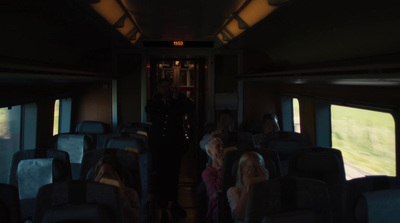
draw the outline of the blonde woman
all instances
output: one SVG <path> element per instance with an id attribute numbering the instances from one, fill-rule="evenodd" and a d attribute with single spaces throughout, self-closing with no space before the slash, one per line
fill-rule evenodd
<path id="1" fill-rule="evenodd" d="M 236 186 L 230 187 L 227 192 L 227 196 L 228 200 L 231 210 L 232 216 L 236 223 L 244 222 L 245 210 L 250 183 L 254 180 L 269 180 L 269 172 L 265 167 L 264 160 L 260 154 L 255 152 L 245 152 L 241 157 L 239 161 L 237 173 Z"/>
<path id="2" fill-rule="evenodd" d="M 212 220 L 216 218 L 217 202 L 217 192 L 221 189 L 222 183 L 222 176 L 223 154 L 223 143 L 221 139 L 217 137 L 211 138 L 208 142 L 206 146 L 206 151 L 212 162 L 202 173 L 202 178 L 204 182 L 207 189 L 209 200 L 207 216 L 208 219 Z"/>

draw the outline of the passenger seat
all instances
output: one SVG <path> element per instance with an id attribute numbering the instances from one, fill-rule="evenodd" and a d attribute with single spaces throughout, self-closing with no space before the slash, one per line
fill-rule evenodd
<path id="1" fill-rule="evenodd" d="M 19 200 L 18 190 L 15 186 L 7 184 L 1 184 L 0 182 L 0 222 L 9 223 L 20 223 L 21 221 L 20 205 Z"/>
<path id="2" fill-rule="evenodd" d="M 69 222 L 102 223 L 124 223 L 123 210 L 120 200 L 119 189 L 116 187 L 109 185 L 100 183 L 84 181 L 70 181 L 68 182 L 59 182 L 46 185 L 41 188 L 37 196 L 37 207 L 34 218 L 34 223 L 46 223 Z"/>
<path id="3" fill-rule="evenodd" d="M 142 187 L 142 181 L 139 164 L 140 164 L 139 157 L 138 153 L 128 151 L 120 149 L 114 149 L 109 148 L 101 150 L 94 150 L 86 152 L 84 155 L 81 168 L 81 172 L 80 179 L 85 180 L 94 180 L 95 176 L 94 169 L 98 161 L 105 155 L 111 155 L 116 156 L 122 167 L 123 166 L 125 171 L 129 171 L 125 174 L 128 179 L 125 179 L 125 185 L 129 187 L 135 189 L 139 197 L 141 211 L 140 215 L 141 219 L 148 217 L 147 212 L 148 212 L 147 199 L 146 195 Z"/>
<path id="4" fill-rule="evenodd" d="M 70 158 L 72 174 L 73 179 L 79 179 L 80 173 L 80 169 L 83 156 L 84 152 L 93 149 L 90 138 L 86 135 L 69 133 L 64 133 L 53 136 L 56 138 L 55 149 L 61 150 L 67 152 L 68 152 Z"/>
<path id="5" fill-rule="evenodd" d="M 355 216 L 357 213 L 355 209 L 358 199 L 366 193 L 384 190 L 395 189 L 400 189 L 400 178 L 396 177 L 384 176 L 367 176 L 365 177 L 357 178 L 347 181 L 346 186 L 345 194 L 346 196 L 344 208 L 344 215 L 345 223 L 353 223 L 357 222 Z M 362 214 L 359 211 L 358 215 Z"/>
<path id="6" fill-rule="evenodd" d="M 264 140 L 259 144 L 261 144 L 261 148 L 271 150 L 277 151 L 278 153 L 280 158 L 280 162 L 282 170 L 282 175 L 287 177 L 289 165 L 289 156 L 291 152 L 298 149 L 303 147 L 305 143 L 302 134 L 296 132 L 280 131 L 273 136 L 274 137 L 267 139 L 269 140 Z"/>
<path id="7" fill-rule="evenodd" d="M 388 223 L 396 223 L 400 222 L 400 214 L 399 210 L 400 200 L 400 189 L 389 189 L 385 190 L 381 190 L 370 192 L 365 193 L 360 196 L 357 201 L 355 207 L 355 223 L 379 223 L 383 222 Z"/>
<path id="8" fill-rule="evenodd" d="M 25 150 L 16 152 L 13 157 L 10 176 L 10 183 L 18 188 L 20 203 L 22 220 L 31 219 L 34 214 L 36 205 L 36 196 L 39 189 L 41 186 L 54 182 L 71 180 L 71 170 L 68 153 L 63 151 L 53 150 L 35 149 L 37 150 Z"/>
<path id="9" fill-rule="evenodd" d="M 251 187 L 246 208 L 245 219 L 245 223 L 274 222 L 297 223 L 332 223 L 332 217 L 327 186 L 324 182 L 312 179 L 287 177 L 256 183 Z"/>
<path id="10" fill-rule="evenodd" d="M 82 121 L 76 126 L 75 133 L 87 135 L 91 140 L 93 148 L 98 149 L 103 149 L 104 147 L 104 142 L 110 132 L 109 126 L 106 124 L 102 122 L 98 121 Z"/>
<path id="11" fill-rule="evenodd" d="M 290 153 L 289 160 L 288 176 L 314 179 L 323 181 L 327 184 L 330 197 L 331 197 L 331 204 L 334 220 L 335 223 L 342 223 L 344 200 L 345 199 L 344 195 L 346 180 L 343 158 L 340 150 L 332 148 L 318 147 L 308 147 L 304 148 L 298 149 Z"/>
<path id="12" fill-rule="evenodd" d="M 130 151 L 130 150 L 135 149 L 138 153 L 140 169 L 141 183 L 142 183 L 141 187 L 141 191 L 143 195 L 141 199 L 141 208 L 150 208 L 147 206 L 152 205 L 151 198 L 152 183 L 151 174 L 151 156 L 150 152 L 147 148 L 143 138 L 139 139 L 138 136 L 135 138 L 131 137 L 112 137 L 108 142 L 106 148 L 111 148 Z M 150 217 L 148 211 L 143 209 L 141 213 L 141 218 L 146 219 Z"/>

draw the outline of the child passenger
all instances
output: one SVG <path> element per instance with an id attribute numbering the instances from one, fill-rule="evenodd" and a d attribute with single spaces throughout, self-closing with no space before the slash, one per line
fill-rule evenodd
<path id="1" fill-rule="evenodd" d="M 211 159 L 211 165 L 206 168 L 202 173 L 202 177 L 207 189 L 209 200 L 207 215 L 207 217 L 210 221 L 216 218 L 217 202 L 217 198 L 218 190 L 221 189 L 222 183 L 222 176 L 223 154 L 223 143 L 221 139 L 217 137 L 210 139 L 206 145 L 206 151 Z"/>
<path id="2" fill-rule="evenodd" d="M 137 193 L 133 188 L 126 187 L 123 179 L 122 167 L 115 156 L 104 155 L 95 166 L 95 182 L 98 182 L 113 185 L 119 188 L 122 205 L 124 214 L 125 222 L 130 223 L 139 223 L 139 201 Z"/>
<path id="3" fill-rule="evenodd" d="M 269 180 L 269 172 L 265 167 L 264 160 L 260 154 L 256 152 L 245 152 L 241 157 L 239 161 L 236 180 L 236 186 L 230 187 L 227 191 L 227 197 L 231 210 L 232 215 L 236 223 L 244 222 L 245 210 L 250 185 L 252 181 L 257 180 Z"/>

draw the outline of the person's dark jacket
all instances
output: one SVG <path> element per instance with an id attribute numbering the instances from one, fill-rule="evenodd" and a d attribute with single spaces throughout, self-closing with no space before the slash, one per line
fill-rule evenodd
<path id="1" fill-rule="evenodd" d="M 182 94 L 181 94 L 175 99 L 170 98 L 164 102 L 161 94 L 157 94 L 153 99 L 148 101 L 145 110 L 150 116 L 152 124 L 150 131 L 149 139 L 153 140 L 157 140 L 158 143 L 167 144 L 172 143 L 177 144 L 185 142 L 184 121 L 184 114 L 193 112 L 194 106 L 193 102 Z"/>

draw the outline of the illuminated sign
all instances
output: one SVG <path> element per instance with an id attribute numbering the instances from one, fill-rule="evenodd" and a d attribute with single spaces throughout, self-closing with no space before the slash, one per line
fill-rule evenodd
<path id="1" fill-rule="evenodd" d="M 173 41 L 173 46 L 184 46 L 184 41 Z"/>
<path id="2" fill-rule="evenodd" d="M 214 46 L 214 42 L 212 41 L 187 41 L 180 40 L 176 41 L 143 41 L 143 46 L 146 47 L 173 47 L 192 48 L 200 48 L 198 47 L 205 48 L 213 48 Z"/>

